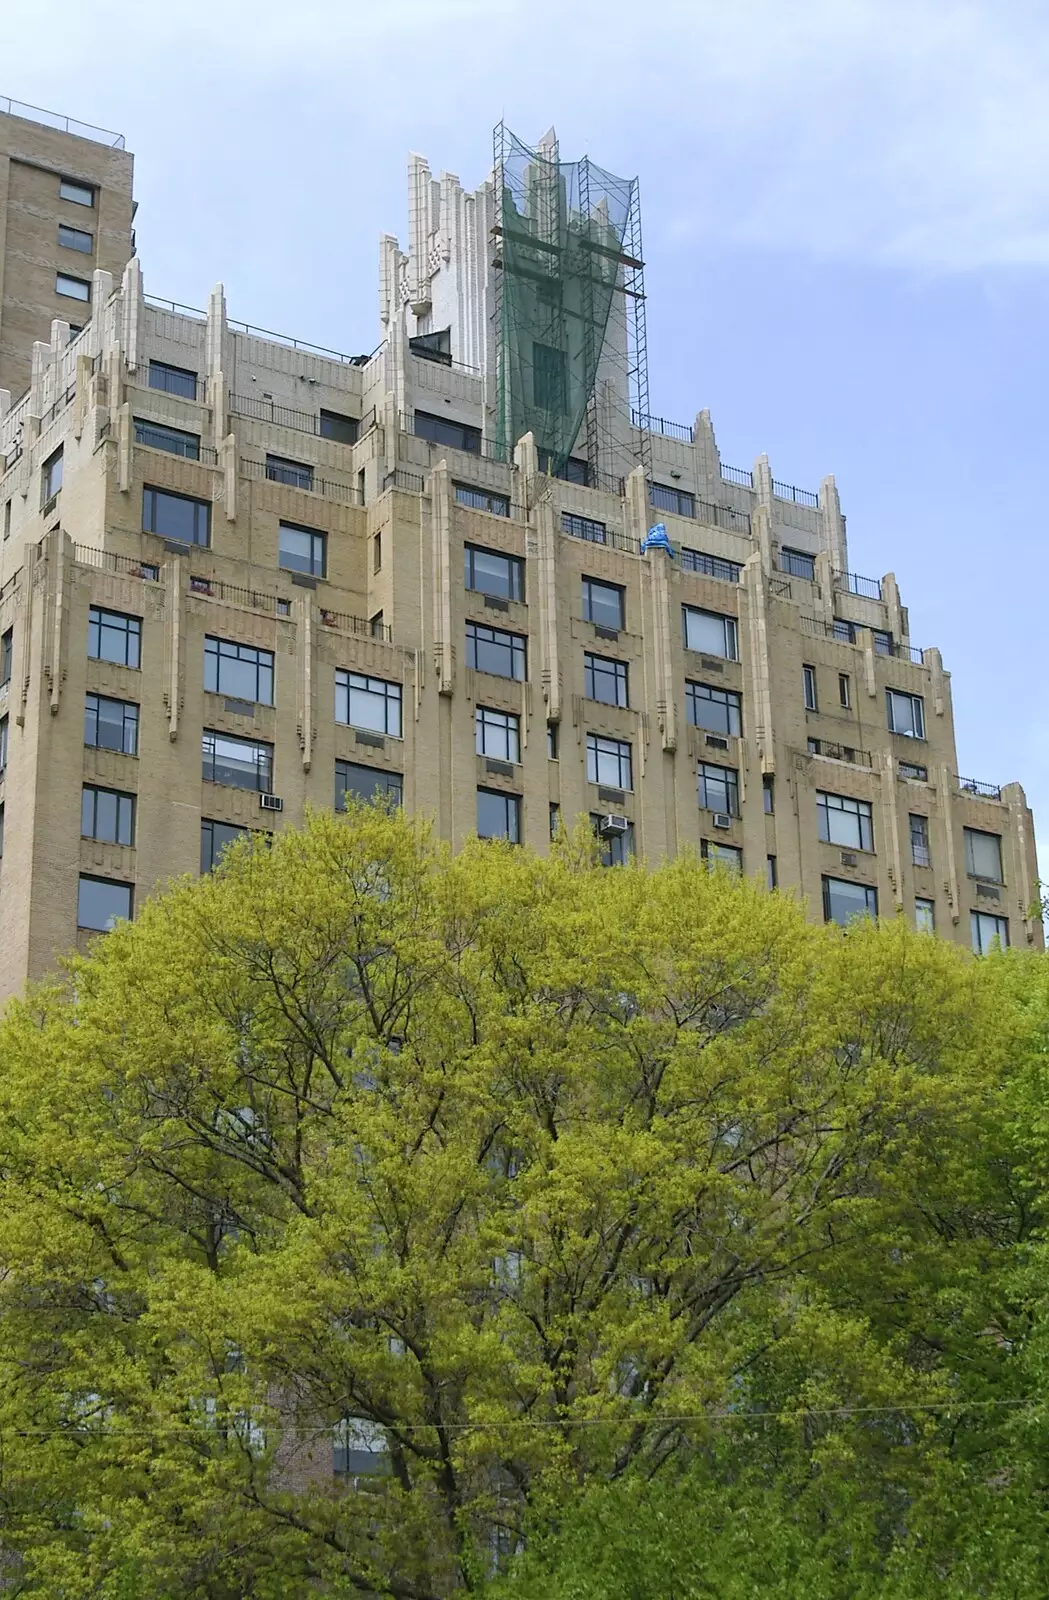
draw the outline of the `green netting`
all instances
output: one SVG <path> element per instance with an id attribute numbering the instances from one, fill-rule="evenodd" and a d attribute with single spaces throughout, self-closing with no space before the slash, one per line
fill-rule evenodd
<path id="1" fill-rule="evenodd" d="M 545 470 L 560 474 L 580 432 L 594 384 L 623 260 L 623 243 L 634 201 L 635 181 L 612 176 L 587 160 L 560 163 L 551 153 L 529 149 L 505 129 L 498 130 L 497 177 L 501 182 L 502 279 L 500 288 L 498 454 L 506 459 L 522 434 L 533 432 Z"/>

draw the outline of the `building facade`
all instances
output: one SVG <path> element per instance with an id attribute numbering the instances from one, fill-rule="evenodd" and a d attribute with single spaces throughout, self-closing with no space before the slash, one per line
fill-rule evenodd
<path id="1" fill-rule="evenodd" d="M 52 321 L 59 318 L 78 331 L 91 317 L 90 295 L 93 272 L 99 269 L 119 276 L 133 252 L 132 156 L 124 147 L 123 136 L 0 98 L 0 389 L 19 396 L 30 384 L 33 344 L 49 341 Z"/>
<path id="2" fill-rule="evenodd" d="M 595 434 L 605 455 L 552 460 L 531 432 L 515 442 L 510 459 L 492 446 L 492 356 L 483 334 L 490 285 L 477 200 L 448 178 L 426 188 L 415 164 L 412 193 L 430 208 L 415 229 L 431 273 L 426 286 L 392 241 L 382 243 L 382 344 L 371 357 L 343 356 L 230 325 L 221 287 L 197 313 L 147 298 L 139 263 L 91 274 L 91 319 L 78 335 L 60 318 L 30 351 L 30 386 L 14 404 L 0 396 L 0 995 L 10 995 L 177 875 L 206 870 L 239 831 L 298 824 L 308 806 L 341 808 L 347 794 L 382 795 L 426 817 L 455 845 L 476 831 L 546 849 L 557 826 L 590 817 L 609 864 L 636 854 L 653 862 L 686 848 L 806 898 L 813 918 L 900 914 L 966 947 L 1042 946 L 1032 823 L 1022 789 L 958 777 L 949 678 L 936 648 L 916 649 L 895 579 L 852 575 L 834 479 L 810 494 L 775 480 L 764 456 L 748 471 L 722 465 L 707 412 L 691 426 L 635 425 L 610 357 L 599 403 L 626 411 Z M 654 522 L 665 525 L 673 553 L 643 545 Z"/>

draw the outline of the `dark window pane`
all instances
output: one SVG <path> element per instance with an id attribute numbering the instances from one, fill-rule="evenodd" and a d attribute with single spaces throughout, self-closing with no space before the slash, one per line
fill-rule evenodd
<path id="1" fill-rule="evenodd" d="M 265 705 L 274 704 L 274 657 L 272 652 L 236 642 L 205 637 L 204 687 L 207 691 Z"/>
<path id="2" fill-rule="evenodd" d="M 109 931 L 118 919 L 130 919 L 132 908 L 132 885 L 110 880 L 85 876 L 80 876 L 79 883 L 77 923 L 80 928 L 95 931 Z"/>
<path id="3" fill-rule="evenodd" d="M 200 869 L 202 874 L 211 871 L 218 862 L 224 850 L 238 839 L 248 834 L 249 830 L 245 827 L 203 818 L 201 826 L 201 864 Z"/>
<path id="4" fill-rule="evenodd" d="M 619 586 L 584 577 L 582 582 L 583 619 L 595 624 L 620 630 L 625 627 L 625 591 Z"/>
<path id="5" fill-rule="evenodd" d="M 210 516 L 211 506 L 209 502 L 152 487 L 146 486 L 143 491 L 143 530 L 177 542 L 206 546 L 210 543 Z"/>
<path id="6" fill-rule="evenodd" d="M 153 389 L 174 394 L 192 400 L 196 400 L 197 388 L 197 374 L 193 371 L 174 366 L 160 361 L 151 360 L 149 366 L 149 386 Z"/>
<path id="7" fill-rule="evenodd" d="M 138 705 L 89 693 L 86 698 L 84 743 L 88 746 L 108 749 L 133 756 L 137 754 L 138 724 Z"/>
<path id="8" fill-rule="evenodd" d="M 467 544 L 464 548 L 465 568 L 465 585 L 467 589 L 502 598 L 518 601 L 523 600 L 524 588 L 524 562 L 519 558 Z"/>
<path id="9" fill-rule="evenodd" d="M 400 774 L 387 772 L 357 763 L 337 761 L 335 771 L 335 809 L 340 812 L 346 810 L 347 797 L 369 802 L 379 799 L 392 806 L 399 806 L 402 802 L 402 778 Z"/>
<path id="10" fill-rule="evenodd" d="M 516 843 L 520 842 L 520 797 L 486 789 L 477 789 L 477 834 L 483 838 L 504 838 Z"/>
<path id="11" fill-rule="evenodd" d="M 352 445 L 356 442 L 359 430 L 359 422 L 353 418 L 322 409 L 320 413 L 319 431 L 321 436 L 339 442 Z"/>
<path id="12" fill-rule="evenodd" d="M 272 746 L 262 742 L 243 739 L 211 730 L 205 730 L 202 737 L 202 777 L 206 781 L 270 793 L 272 782 Z"/>
<path id="13" fill-rule="evenodd" d="M 136 443 L 194 460 L 199 459 L 200 447 L 199 436 L 173 427 L 136 418 L 134 423 Z"/>
<path id="14" fill-rule="evenodd" d="M 89 613 L 89 628 L 88 657 L 136 668 L 140 666 L 140 646 L 141 624 L 139 619 L 91 606 Z"/>
<path id="15" fill-rule="evenodd" d="M 482 434 L 479 428 L 444 417 L 416 410 L 414 414 L 414 429 L 415 435 L 434 442 L 472 453 L 481 454 Z"/>
<path id="16" fill-rule="evenodd" d="M 266 479 L 312 491 L 313 483 L 313 466 L 292 461 L 272 455 L 266 454 Z"/>

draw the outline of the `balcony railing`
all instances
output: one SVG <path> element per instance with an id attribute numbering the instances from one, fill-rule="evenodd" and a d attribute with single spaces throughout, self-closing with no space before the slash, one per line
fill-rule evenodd
<path id="1" fill-rule="evenodd" d="M 869 767 L 873 765 L 871 753 L 856 747 L 850 747 L 824 740 L 810 739 L 808 753 L 830 759 Z"/>
<path id="2" fill-rule="evenodd" d="M 390 626 L 373 620 L 320 608 L 319 613 L 320 621 L 323 626 L 354 634 L 373 637 L 388 642 L 392 642 L 392 630 Z"/>
<path id="3" fill-rule="evenodd" d="M 833 580 L 835 587 L 857 596 L 877 600 L 881 600 L 881 585 L 880 580 L 859 575 L 854 573 L 835 571 L 833 575 Z"/>
<path id="4" fill-rule="evenodd" d="M 954 775 L 958 789 L 962 792 L 997 801 L 1001 801 L 1001 790 L 1000 786 L 972 779 Z"/>
<path id="5" fill-rule="evenodd" d="M 682 424 L 663 418 L 649 415 L 642 421 L 641 415 L 635 410 L 631 410 L 632 425 L 636 428 L 644 428 L 651 432 L 656 432 L 663 436 L 689 443 L 693 442 L 694 434 L 693 425 Z"/>
<path id="6" fill-rule="evenodd" d="M 730 531 L 751 534 L 751 519 L 749 514 L 730 507 L 712 504 L 698 499 L 695 503 L 695 519 Z"/>
<path id="7" fill-rule="evenodd" d="M 358 506 L 364 504 L 359 489 L 354 486 L 319 477 L 312 473 L 308 476 L 303 474 L 293 480 L 291 468 L 287 468 L 287 476 L 283 478 L 277 475 L 285 470 L 282 464 L 261 462 L 241 457 L 238 469 L 241 476 L 253 480 L 266 480 L 274 482 L 288 482 L 290 486 L 350 505 Z"/>
<path id="8" fill-rule="evenodd" d="M 753 488 L 753 473 L 747 469 L 741 469 L 723 464 L 720 469 L 722 480 L 748 488 Z"/>
<path id="9" fill-rule="evenodd" d="M 157 581 L 159 570 L 156 564 L 143 561 L 137 558 L 125 556 L 118 553 L 80 544 L 74 544 L 74 560 L 79 564 L 106 571 L 123 573 L 149 581 Z"/>
<path id="10" fill-rule="evenodd" d="M 125 135 L 109 130 L 100 128 L 54 112 L 5 97 L 0 97 L 0 112 L 27 120 L 98 143 L 117 149 L 125 149 Z"/>
<path id="11" fill-rule="evenodd" d="M 772 479 L 772 485 L 773 493 L 776 497 L 796 504 L 813 508 L 818 508 L 819 504 L 818 494 Z"/>
<path id="12" fill-rule="evenodd" d="M 639 555 L 639 546 L 638 541 L 617 530 L 590 519 L 569 514 L 562 518 L 561 531 L 571 537 L 615 549 L 627 554 Z"/>
<path id="13" fill-rule="evenodd" d="M 739 584 L 742 570 L 741 564 L 682 546 L 679 553 L 679 559 L 682 569 L 694 571 L 733 584 Z"/>

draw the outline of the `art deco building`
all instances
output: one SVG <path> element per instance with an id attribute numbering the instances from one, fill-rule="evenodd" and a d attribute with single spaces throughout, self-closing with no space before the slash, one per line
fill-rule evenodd
<path id="1" fill-rule="evenodd" d="M 1041 945 L 1032 824 L 1022 789 L 958 777 L 949 678 L 936 648 L 917 648 L 895 580 L 853 575 L 834 479 L 810 493 L 775 479 L 764 456 L 746 471 L 722 464 L 708 412 L 681 426 L 649 416 L 636 188 L 586 163 L 561 163 L 552 134 L 531 152 L 500 130 L 493 178 L 472 194 L 411 158 L 408 249 L 382 241 L 379 349 L 369 356 L 341 355 L 229 321 L 221 287 L 199 312 L 148 297 L 137 258 L 117 276 L 94 264 L 83 330 L 54 314 L 48 339 L 10 353 L 32 377 L 21 396 L 0 396 L 0 817 L 0 994 L 9 994 L 176 875 L 208 869 L 238 831 L 299 823 L 307 805 L 341 808 L 347 794 L 391 796 L 456 844 L 475 831 L 545 848 L 557 823 L 590 816 L 610 864 L 634 852 L 654 862 L 685 847 L 806 897 L 813 918 L 899 914 L 964 946 Z M 51 153 L 49 171 L 105 186 L 74 142 Z M 29 267 L 7 249 L 3 306 L 33 299 L 14 280 Z M 673 551 L 643 546 L 654 523 L 663 523 Z"/>

